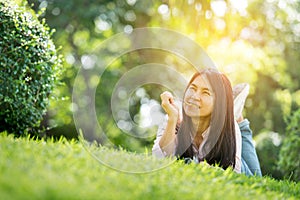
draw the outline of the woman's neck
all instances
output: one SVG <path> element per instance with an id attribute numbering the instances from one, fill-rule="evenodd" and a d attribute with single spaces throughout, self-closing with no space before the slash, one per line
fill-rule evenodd
<path id="1" fill-rule="evenodd" d="M 210 117 L 206 117 L 208 118 L 200 118 L 202 119 L 196 118 L 192 118 L 193 128 L 196 131 L 193 134 L 193 144 L 195 145 L 198 150 L 203 140 L 203 136 L 202 135 L 209 126 L 210 122 Z"/>
<path id="2" fill-rule="evenodd" d="M 193 128 L 196 132 L 195 136 L 196 135 L 198 135 L 198 134 L 202 135 L 205 130 L 209 127 L 210 123 L 210 115 L 209 117 L 203 118 L 192 118 Z"/>

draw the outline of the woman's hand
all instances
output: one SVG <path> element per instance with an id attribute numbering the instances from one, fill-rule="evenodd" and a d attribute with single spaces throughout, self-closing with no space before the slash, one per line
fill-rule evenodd
<path id="1" fill-rule="evenodd" d="M 175 103 L 173 95 L 170 92 L 166 91 L 160 95 L 161 99 L 161 105 L 162 107 L 168 115 L 168 121 L 159 143 L 160 148 L 161 148 L 165 155 L 166 156 L 172 156 L 175 154 L 176 138 L 176 125 L 181 122 L 180 121 L 180 114 L 178 106 Z"/>
<path id="2" fill-rule="evenodd" d="M 169 119 L 170 120 L 174 120 L 174 122 L 180 122 L 180 115 L 178 106 L 175 103 L 173 95 L 170 92 L 166 91 L 160 95 L 161 99 L 161 105 L 162 107 L 168 115 Z"/>

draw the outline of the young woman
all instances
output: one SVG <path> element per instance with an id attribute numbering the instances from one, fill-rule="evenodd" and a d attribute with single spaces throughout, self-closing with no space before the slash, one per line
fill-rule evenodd
<path id="1" fill-rule="evenodd" d="M 182 109 L 182 118 L 178 106 L 176 106 L 174 98 L 170 92 L 165 92 L 161 94 L 162 106 L 168 116 L 168 120 L 163 126 L 159 128 L 155 142 L 152 151 L 157 157 L 176 156 L 185 159 L 192 159 L 197 162 L 205 161 L 211 164 L 217 164 L 225 169 L 231 166 L 238 173 L 244 172 L 249 175 L 257 174 L 261 175 L 259 164 L 254 147 L 251 142 L 252 138 L 252 133 L 249 127 L 249 123 L 241 117 L 237 120 L 241 122 L 240 129 L 234 118 L 234 109 L 232 89 L 230 82 L 225 75 L 213 69 L 205 69 L 195 74 L 191 79 L 184 93 Z M 246 157 L 251 154 L 250 158 L 244 160 L 242 157 L 242 138 L 246 140 L 246 149 L 252 152 L 247 151 Z M 241 132 L 250 133 L 250 137 L 241 137 Z M 246 161 L 252 162 L 250 168 Z"/>

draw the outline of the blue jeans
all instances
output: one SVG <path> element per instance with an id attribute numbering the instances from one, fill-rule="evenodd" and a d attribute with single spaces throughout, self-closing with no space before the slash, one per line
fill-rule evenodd
<path id="1" fill-rule="evenodd" d="M 242 139 L 242 161 L 241 172 L 247 175 L 247 176 L 251 176 L 255 175 L 258 176 L 262 176 L 262 175 L 259 162 L 255 148 L 252 141 L 253 141 L 252 136 L 252 132 L 249 125 L 250 123 L 246 118 L 245 120 L 238 124 L 241 131 Z"/>

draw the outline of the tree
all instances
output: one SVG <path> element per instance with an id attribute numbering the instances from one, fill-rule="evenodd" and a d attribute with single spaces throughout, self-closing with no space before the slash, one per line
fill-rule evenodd
<path id="1" fill-rule="evenodd" d="M 5 131 L 21 135 L 38 127 L 47 107 L 49 98 L 53 88 L 56 85 L 60 71 L 61 64 L 61 60 L 51 39 L 52 34 L 49 28 L 44 22 L 40 22 L 32 11 L 24 6 L 17 6 L 15 2 L 0 0 L 0 65 L 1 69 L 0 76 L 0 132 Z M 35 131 L 31 133 L 37 134 Z"/>

